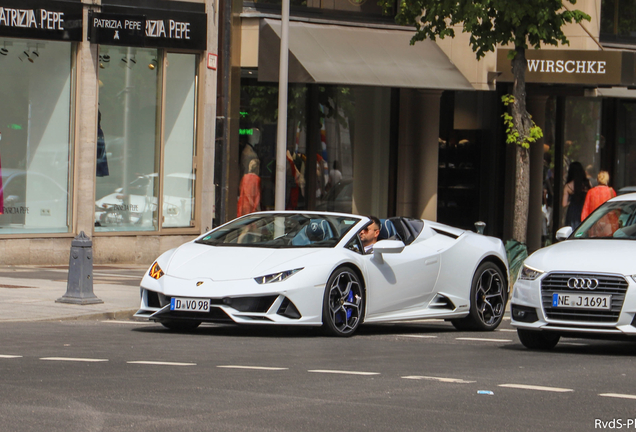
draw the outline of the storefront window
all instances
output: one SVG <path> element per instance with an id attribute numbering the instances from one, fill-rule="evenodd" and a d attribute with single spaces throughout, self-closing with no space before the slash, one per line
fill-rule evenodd
<path id="1" fill-rule="evenodd" d="M 237 213 L 238 217 L 258 210 L 274 210 L 275 200 L 276 149 L 278 89 L 276 85 L 260 85 L 252 80 L 244 80 L 241 98 L 241 117 L 239 133 L 239 160 L 240 184 Z M 286 209 L 306 209 L 306 184 L 304 164 L 306 160 L 306 143 L 305 139 L 306 121 L 305 115 L 306 101 L 306 90 L 304 86 L 290 85 L 289 92 L 287 150 Z"/>
<path id="2" fill-rule="evenodd" d="M 321 11 L 328 10 L 350 12 L 373 16 L 388 16 L 384 12 L 382 7 L 376 1 L 370 0 L 335 0 L 331 1 L 311 0 L 290 0 L 290 6 L 293 14 L 294 10 L 298 11 L 315 9 Z M 280 14 L 280 6 L 283 0 L 252 0 L 251 2 L 245 2 L 243 5 L 249 7 L 252 2 L 255 6 L 269 5 L 276 6 Z"/>
<path id="3" fill-rule="evenodd" d="M 563 156 L 563 175 L 561 189 L 564 195 L 560 197 L 563 209 L 561 221 L 561 226 L 578 226 L 587 189 L 596 185 L 596 178 L 601 166 L 601 149 L 605 143 L 601 133 L 601 101 L 582 97 L 567 97 L 565 105 L 564 141 Z"/>
<path id="4" fill-rule="evenodd" d="M 72 92 L 71 44 L 66 42 L 40 41 L 0 38 L 0 131 L 0 234 L 23 233 L 52 233 L 69 231 L 69 176 L 70 168 Z"/>
<path id="5" fill-rule="evenodd" d="M 193 169 L 193 162 L 195 155 L 195 124 L 196 102 L 196 55 L 178 54 L 167 54 L 164 132 L 165 138 L 164 157 L 163 192 L 163 227 L 191 227 L 194 217 L 194 190 L 195 173 Z"/>
<path id="6" fill-rule="evenodd" d="M 286 210 L 301 209 L 355 213 L 386 215 L 388 199 L 388 153 L 390 110 L 390 88 L 289 85 L 287 145 Z M 259 210 L 273 210 L 275 202 L 275 179 L 278 87 L 274 84 L 266 85 L 245 78 L 242 85 L 240 136 L 240 168 L 241 177 L 237 212 L 239 216 Z"/>
<path id="7" fill-rule="evenodd" d="M 99 112 L 97 146 L 95 231 L 148 231 L 158 229 L 157 217 L 159 135 L 158 130 L 160 76 L 162 60 L 157 49 L 125 48 L 100 48 L 99 91 Z"/>
<path id="8" fill-rule="evenodd" d="M 608 43 L 636 44 L 636 3 L 632 0 L 602 0 L 601 7 L 601 41 Z"/>
<path id="9" fill-rule="evenodd" d="M 615 161 L 614 172 L 615 179 L 610 179 L 610 185 L 613 185 L 618 192 L 621 188 L 630 187 L 626 190 L 632 191 L 636 190 L 636 103 L 625 101 L 619 101 L 618 107 L 616 155 Z"/>

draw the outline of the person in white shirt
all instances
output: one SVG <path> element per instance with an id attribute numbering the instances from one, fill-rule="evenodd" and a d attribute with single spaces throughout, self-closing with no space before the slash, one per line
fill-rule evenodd
<path id="1" fill-rule="evenodd" d="M 368 225 L 360 232 L 359 236 L 364 249 L 364 253 L 367 254 L 372 253 L 373 249 L 373 245 L 378 241 L 378 237 L 380 233 L 380 229 L 381 223 L 377 217 L 373 216 L 368 216 L 371 221 L 369 225 Z"/>

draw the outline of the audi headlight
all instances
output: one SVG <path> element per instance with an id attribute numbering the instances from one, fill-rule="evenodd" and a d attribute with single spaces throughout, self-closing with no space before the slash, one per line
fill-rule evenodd
<path id="1" fill-rule="evenodd" d="M 263 276 L 256 277 L 255 280 L 258 284 L 265 284 L 279 282 L 283 281 L 289 277 L 303 269 L 302 267 L 297 269 L 279 272 Z"/>
<path id="2" fill-rule="evenodd" d="M 543 274 L 544 272 L 540 270 L 524 265 L 521 270 L 519 277 L 520 280 L 535 280 Z"/>
<path id="3" fill-rule="evenodd" d="M 152 266 L 149 272 L 149 276 L 153 278 L 158 280 L 159 279 L 164 275 L 164 273 L 156 261 Z"/>
<path id="4" fill-rule="evenodd" d="M 636 283 L 636 274 L 634 275 L 632 275 L 631 277 Z"/>

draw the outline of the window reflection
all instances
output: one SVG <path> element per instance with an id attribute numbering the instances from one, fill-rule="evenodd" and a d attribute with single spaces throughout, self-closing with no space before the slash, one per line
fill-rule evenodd
<path id="1" fill-rule="evenodd" d="M 95 231 L 141 231 L 156 230 L 158 226 L 157 219 L 158 164 L 156 156 L 158 152 L 158 95 L 160 66 L 159 54 L 157 49 L 111 48 L 100 47 L 100 56 L 109 56 L 110 61 L 99 66 L 99 81 L 98 161 L 96 172 L 96 194 Z M 100 158 L 99 140 L 103 140 L 103 151 Z"/>
<path id="2" fill-rule="evenodd" d="M 69 184 L 72 100 L 71 93 L 71 44 L 66 42 L 36 41 L 21 39 L 0 38 L 0 131 L 0 234 L 69 232 Z"/>
<path id="3" fill-rule="evenodd" d="M 636 3 L 632 0 L 603 0 L 601 4 L 601 41 L 606 42 L 625 43 L 632 44 L 636 43 Z"/>

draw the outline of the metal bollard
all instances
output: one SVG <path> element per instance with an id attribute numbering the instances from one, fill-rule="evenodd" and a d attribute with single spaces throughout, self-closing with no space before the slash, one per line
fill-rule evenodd
<path id="1" fill-rule="evenodd" d="M 478 221 L 474 223 L 476 232 L 483 235 L 485 230 L 486 224 L 486 223 L 482 221 Z"/>
<path id="2" fill-rule="evenodd" d="M 67 288 L 67 292 L 55 302 L 64 303 L 78 304 L 82 305 L 103 303 L 103 301 L 95 296 L 93 292 L 92 240 L 82 231 L 78 236 L 73 239 L 71 247 Z"/>

